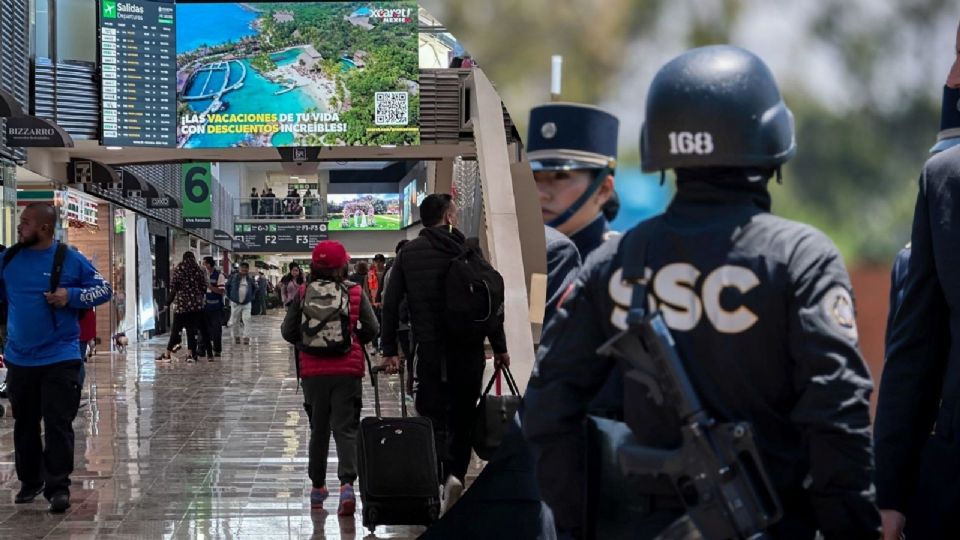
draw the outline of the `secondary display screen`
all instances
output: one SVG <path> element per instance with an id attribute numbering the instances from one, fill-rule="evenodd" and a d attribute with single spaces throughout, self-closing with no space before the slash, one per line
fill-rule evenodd
<path id="1" fill-rule="evenodd" d="M 401 215 L 399 195 L 395 193 L 389 194 L 327 194 L 327 209 L 330 231 L 359 231 L 400 230 Z"/>
<path id="2" fill-rule="evenodd" d="M 144 146 L 173 147 L 176 141 L 176 72 L 175 49 L 175 8 L 172 1 L 125 0 L 102 0 L 100 4 L 100 47 L 102 110 L 102 142 L 108 146 Z"/>
<path id="3" fill-rule="evenodd" d="M 200 148 L 419 144 L 419 68 L 417 4 L 413 0 L 377 2 L 278 2 L 176 3 L 177 148 Z"/>
<path id="4" fill-rule="evenodd" d="M 401 212 L 401 226 L 405 228 L 420 222 L 419 205 L 427 195 L 426 191 L 427 187 L 425 178 L 412 178 L 405 183 L 401 188 L 402 209 Z"/>

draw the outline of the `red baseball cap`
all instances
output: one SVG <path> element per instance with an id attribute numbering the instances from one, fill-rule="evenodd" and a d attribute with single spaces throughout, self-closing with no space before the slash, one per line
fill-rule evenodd
<path id="1" fill-rule="evenodd" d="M 320 268 L 341 268 L 349 262 L 350 257 L 345 248 L 340 242 L 327 240 L 318 243 L 313 250 L 312 255 L 312 264 Z"/>

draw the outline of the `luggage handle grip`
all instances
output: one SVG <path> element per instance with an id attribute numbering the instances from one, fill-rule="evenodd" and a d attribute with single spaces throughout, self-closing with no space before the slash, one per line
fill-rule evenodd
<path id="1" fill-rule="evenodd" d="M 371 377 L 371 381 L 374 389 L 375 405 L 375 415 L 382 418 L 378 384 L 378 374 L 387 372 L 386 366 L 382 365 L 373 365 L 365 346 L 361 346 L 365 358 L 368 366 Z M 400 397 L 402 417 L 407 418 L 407 412 L 405 396 L 402 388 Z M 404 362 L 400 362 L 399 372 L 401 387 L 404 383 Z"/>

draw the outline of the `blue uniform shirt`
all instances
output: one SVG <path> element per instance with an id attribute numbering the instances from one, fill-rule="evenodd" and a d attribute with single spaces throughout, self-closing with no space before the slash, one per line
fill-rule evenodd
<path id="1" fill-rule="evenodd" d="M 113 294 L 111 288 L 86 258 L 71 249 L 66 252 L 59 286 L 67 289 L 69 298 L 67 307 L 53 310 L 54 317 L 43 293 L 48 291 L 56 248 L 55 244 L 46 250 L 23 249 L 9 261 L 9 267 L 3 267 L 0 260 L 0 293 L 8 302 L 8 337 L 5 349 L 5 361 L 18 366 L 33 367 L 80 359 L 78 345 L 80 332 L 78 310 L 93 307 L 109 300 Z"/>

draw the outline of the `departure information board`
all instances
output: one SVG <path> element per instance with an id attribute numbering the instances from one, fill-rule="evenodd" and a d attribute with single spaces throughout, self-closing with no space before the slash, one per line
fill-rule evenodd
<path id="1" fill-rule="evenodd" d="M 261 252 L 272 253 L 277 252 L 300 253 L 310 253 L 318 242 L 328 239 L 328 223 L 324 222 L 294 223 L 283 223 L 271 222 L 269 223 L 235 223 L 234 230 L 235 251 L 248 252 Z"/>
<path id="2" fill-rule="evenodd" d="M 176 55 L 175 6 L 172 0 L 100 0 L 100 49 L 102 105 L 102 143 L 107 146 L 172 147 L 176 145 L 176 88 L 177 80 Z"/>

